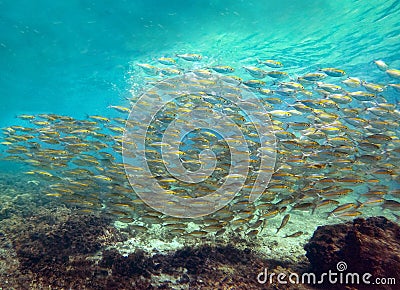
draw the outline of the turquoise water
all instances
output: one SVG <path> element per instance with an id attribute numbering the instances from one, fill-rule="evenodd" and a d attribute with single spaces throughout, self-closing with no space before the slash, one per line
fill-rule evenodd
<path id="1" fill-rule="evenodd" d="M 52 2 L 40 1 L 0 2 L 0 96 L 2 105 L 0 109 L 0 126 L 24 125 L 28 122 L 14 117 L 21 114 L 59 114 L 87 120 L 87 115 L 102 115 L 110 118 L 120 116 L 118 112 L 108 109 L 110 105 L 130 106 L 126 98 L 136 99 L 140 91 L 157 78 L 145 74 L 136 64 L 147 63 L 158 65 L 157 59 L 163 56 L 177 59 L 179 68 L 186 71 L 218 65 L 229 65 L 236 69 L 235 74 L 246 80 L 250 75 L 241 67 L 257 65 L 257 60 L 274 59 L 284 63 L 283 69 L 294 81 L 300 76 L 324 67 L 333 67 L 345 70 L 348 76 L 380 84 L 393 84 L 396 80 L 378 69 L 373 61 L 379 59 L 384 61 L 393 69 L 400 68 L 399 22 L 400 12 L 397 1 L 344 1 L 338 2 L 322 1 L 238 1 L 229 4 L 225 1 L 125 1 L 111 4 L 104 1 L 84 1 Z M 176 54 L 195 53 L 204 56 L 200 62 L 183 61 Z M 385 90 L 384 97 L 389 103 L 398 103 L 398 92 L 390 88 Z M 373 105 L 356 102 L 351 105 L 365 106 L 360 113 L 366 118 L 376 118 L 366 110 Z M 397 146 L 398 132 L 389 131 L 392 143 L 389 151 Z M 287 103 L 292 104 L 295 100 L 279 96 L 284 101 L 282 106 L 277 105 L 273 109 L 286 109 Z M 108 153 L 121 150 L 107 140 Z M 348 131 L 347 135 L 358 145 L 362 139 Z M 104 180 L 97 176 L 94 183 L 96 188 L 102 188 Z M 82 142 L 91 142 L 93 138 L 76 133 Z M 45 135 L 41 129 L 36 129 L 36 140 Z M 268 85 L 277 89 L 277 82 L 268 78 Z M 306 115 L 297 119 L 294 115 L 291 121 L 307 121 Z M 359 134 L 371 134 L 377 131 L 365 131 L 361 125 Z M 104 126 L 106 134 L 116 135 L 108 127 Z M 299 140 L 304 140 L 305 136 L 293 131 Z M 98 148 L 90 154 L 104 162 L 97 154 Z M 340 121 L 345 122 L 346 116 L 340 112 Z M 311 127 L 320 126 L 308 118 Z M 317 146 L 324 146 L 327 141 L 320 141 Z M 304 188 L 300 182 L 295 184 L 296 188 Z M 21 155 L 21 148 L 13 144 L 17 151 Z M 385 146 L 381 146 L 382 154 L 387 152 Z M 71 148 L 70 142 L 65 142 L 66 148 Z M 12 162 L 7 162 L 5 167 L 9 169 Z M 52 149 L 65 149 L 57 145 Z M 351 158 L 361 158 L 358 153 Z M 368 170 L 372 170 L 371 164 L 367 164 Z M 319 89 L 314 83 L 312 90 Z M 55 121 L 54 128 L 61 124 Z M 281 156 L 284 162 L 289 157 Z M 357 164 L 352 170 L 360 169 Z M 25 158 L 33 155 L 23 154 Z M 122 162 L 119 155 L 117 161 Z"/>
<path id="2" fill-rule="evenodd" d="M 41 239 L 33 228 L 31 216 L 39 216 L 40 224 L 53 223 L 59 215 L 94 214 L 111 217 L 114 227 L 123 232 L 128 241 L 110 246 L 128 254 L 139 249 L 158 254 L 186 246 L 243 242 L 260 257 L 267 256 L 275 261 L 292 261 L 304 265 L 304 243 L 311 237 L 317 226 L 363 217 L 382 215 L 399 222 L 400 198 L 400 108 L 400 1 L 396 0 L 297 0 L 185 0 L 124 0 L 120 1 L 90 0 L 19 0 L 0 0 L 0 225 L 14 228 L 35 240 Z M 33 242 L 19 248 L 32 248 L 32 265 L 42 268 L 51 281 L 67 288 L 77 288 L 52 277 L 47 260 L 37 263 L 40 248 Z M 0 263 L 0 286 L 13 277 L 15 264 Z M 7 231 L 0 228 L 2 260 L 18 243 L 18 238 L 5 248 Z M 161 71 L 172 67 L 180 69 L 176 79 L 165 79 Z M 176 98 L 149 119 L 151 110 L 172 95 Z M 223 192 L 210 204 L 200 198 L 221 188 Z M 44 226 L 44 237 L 53 237 L 54 248 L 58 248 L 57 233 Z M 270 59 L 283 63 L 282 67 L 272 68 L 257 62 Z M 320 81 L 303 81 L 306 73 L 320 73 Z M 195 171 L 201 168 L 216 169 L 204 179 Z M 63 263 L 62 270 L 54 269 L 57 274 L 74 273 L 68 263 Z M 201 61 L 184 61 L 184 54 L 199 54 Z M 288 73 L 283 79 L 269 77 L 270 70 Z M 173 58 L 176 65 L 161 65 L 159 57 Z M 193 113 L 193 118 L 174 120 L 177 113 Z M 392 71 L 378 68 L 374 60 L 383 60 Z M 354 88 L 345 83 L 348 77 L 360 79 Z M 103 276 L 97 268 L 85 283 Z M 22 283 L 42 280 L 25 274 Z M 263 91 L 253 87 L 249 80 L 262 82 Z M 229 268 L 211 266 L 233 277 Z M 258 200 L 251 200 L 252 190 L 260 190 Z M 226 65 L 235 72 L 215 72 Z M 172 124 L 182 126 L 170 132 L 165 128 Z M 336 68 L 336 77 L 329 69 L 322 73 L 321 68 Z M 268 76 L 257 78 L 257 68 Z M 73 229 L 80 237 L 86 229 Z M 262 115 L 258 123 L 248 118 Z M 100 261 L 98 254 L 86 261 Z M 220 186 L 227 179 L 232 183 L 227 187 Z M 183 273 L 178 273 L 177 283 L 183 280 Z M 165 141 L 166 132 L 175 138 Z M 13 251 L 8 258 L 19 259 Z M 243 131 L 243 139 L 233 128 Z M 244 96 L 249 96 L 249 102 L 241 102 Z M 164 155 L 164 148 L 168 148 L 176 146 Z M 80 279 L 92 271 L 86 269 Z M 255 278 L 259 269 L 251 269 Z M 237 110 L 239 103 L 247 110 Z M 69 264 L 77 262 L 71 255 Z M 150 67 L 158 71 L 153 76 Z"/>
<path id="3" fill-rule="evenodd" d="M 107 106 L 128 95 L 130 63 L 144 61 L 163 55 L 192 51 L 206 55 L 208 63 L 238 63 L 258 57 L 278 58 L 292 71 L 308 71 L 321 66 L 340 66 L 356 77 L 373 77 L 378 72 L 369 70 L 372 59 L 383 59 L 394 67 L 400 67 L 399 56 L 400 11 L 398 1 L 288 1 L 131 1 L 119 1 L 111 3 L 107 1 L 2 1 L 0 3 L 0 127 L 10 124 L 16 114 L 51 112 L 83 117 L 86 113 L 102 113 Z"/>

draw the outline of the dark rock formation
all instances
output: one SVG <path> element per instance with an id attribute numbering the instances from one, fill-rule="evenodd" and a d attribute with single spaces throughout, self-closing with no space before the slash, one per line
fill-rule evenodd
<path id="1" fill-rule="evenodd" d="M 256 278 L 268 268 L 268 274 L 291 273 L 301 273 L 308 264 L 294 264 L 269 259 L 253 250 L 257 244 L 255 240 L 249 242 L 233 235 L 228 243 L 193 243 L 179 250 L 163 253 L 155 251 L 150 253 L 137 249 L 127 255 L 122 255 L 117 249 L 122 245 L 115 243 L 124 239 L 124 234 L 112 226 L 112 220 L 96 213 L 85 213 L 61 207 L 37 210 L 27 219 L 16 216 L 0 222 L 0 275 L 0 289 L 155 289 L 274 289 L 289 290 L 310 289 L 307 285 L 279 284 L 275 279 L 260 283 Z"/>
<path id="2" fill-rule="evenodd" d="M 107 245 L 123 240 L 122 235 L 114 228 L 110 226 L 111 219 L 90 214 L 86 215 L 73 212 L 53 210 L 55 211 L 45 211 L 26 220 L 22 223 L 18 223 L 5 229 L 5 241 L 0 240 L 0 244 L 3 248 L 7 240 L 12 241 L 12 246 L 15 252 L 15 257 L 19 263 L 18 271 L 13 274 L 19 279 L 13 279 L 14 283 L 6 285 L 15 289 L 41 289 L 45 288 L 60 289 L 70 288 L 75 289 L 113 289 L 114 280 L 108 276 L 108 272 L 96 267 L 94 261 L 90 258 Z M 133 286 L 129 281 L 119 281 L 114 289 L 126 289 Z"/>
<path id="3" fill-rule="evenodd" d="M 89 215 L 71 215 L 65 222 L 52 224 L 46 223 L 45 227 L 41 220 L 39 224 L 31 223 L 36 226 L 30 227 L 28 231 L 21 232 L 18 240 L 14 240 L 14 245 L 22 268 L 31 271 L 42 270 L 47 267 L 51 267 L 55 264 L 64 264 L 69 260 L 70 256 L 87 254 L 96 252 L 104 245 L 119 240 L 115 230 L 109 226 L 110 221 L 106 218 Z"/>
<path id="4" fill-rule="evenodd" d="M 400 284 L 400 227 L 396 224 L 383 217 L 372 217 L 365 220 L 361 218 L 356 219 L 352 222 L 342 224 L 322 226 L 318 227 L 310 241 L 305 245 L 306 255 L 311 264 L 312 270 L 317 276 L 330 271 L 338 273 L 343 273 L 344 282 L 333 285 L 324 279 L 327 283 L 320 285 L 325 289 L 347 289 L 344 287 L 353 287 L 356 289 L 400 289 L 400 285 L 388 285 L 392 281 L 388 281 L 387 278 L 395 278 L 397 284 Z M 358 273 L 360 278 L 360 285 L 351 284 L 350 276 L 346 286 L 345 279 L 347 273 Z M 362 282 L 362 275 L 369 272 L 372 276 L 366 279 L 372 283 L 371 285 Z M 345 262 L 348 268 L 340 272 L 338 262 Z M 376 278 L 386 278 L 386 280 L 380 280 L 387 285 L 379 285 L 374 284 Z M 342 268 L 345 265 L 341 263 Z"/>
<path id="5" fill-rule="evenodd" d="M 0 262 L 6 261 L 12 270 L 0 275 L 0 288 L 5 289 L 150 289 L 289 289 L 310 289 L 301 285 L 280 285 L 275 282 L 260 284 L 257 280 L 257 275 L 267 267 L 269 273 L 298 272 L 297 265 L 290 265 L 279 261 L 269 260 L 252 250 L 253 244 L 242 244 L 238 249 L 235 238 L 229 245 L 212 245 L 188 246 L 173 252 L 165 253 L 146 253 L 138 249 L 128 255 L 123 255 L 114 248 L 110 247 L 123 238 L 121 233 L 111 226 L 108 218 L 91 214 L 86 215 L 68 210 L 51 209 L 38 213 L 26 220 L 16 219 L 0 230 Z"/>
<path id="6" fill-rule="evenodd" d="M 141 281 L 141 278 L 152 278 L 152 286 L 159 289 L 264 289 L 311 289 L 302 285 L 280 284 L 260 284 L 257 280 L 257 274 L 261 272 L 267 266 L 270 272 L 279 273 L 283 272 L 288 273 L 293 272 L 287 265 L 283 265 L 281 262 L 269 260 L 261 257 L 248 248 L 240 250 L 231 245 L 221 246 L 202 245 L 198 247 L 187 247 L 168 254 L 156 254 L 152 256 L 145 255 L 142 251 L 137 251 L 126 256 L 123 256 L 115 250 L 111 250 L 103 251 L 103 257 L 99 264 L 99 266 L 105 269 L 111 269 L 112 276 L 114 281 Z"/>

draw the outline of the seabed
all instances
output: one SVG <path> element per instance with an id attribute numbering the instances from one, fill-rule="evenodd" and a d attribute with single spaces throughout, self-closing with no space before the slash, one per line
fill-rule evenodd
<path id="1" fill-rule="evenodd" d="M 13 175 L 2 175 L 0 179 L 1 198 L 0 209 L 0 285 L 1 289 L 197 289 L 272 289 L 315 289 L 308 285 L 279 284 L 269 285 L 260 284 L 257 280 L 258 274 L 268 268 L 269 273 L 301 274 L 310 271 L 310 264 L 305 256 L 304 246 L 311 237 L 317 226 L 338 223 L 336 218 L 326 218 L 326 214 L 312 214 L 308 211 L 292 212 L 291 222 L 276 234 L 275 233 L 281 222 L 283 214 L 269 220 L 268 225 L 259 235 L 249 239 L 239 235 L 220 240 L 210 239 L 194 239 L 188 241 L 178 236 L 166 242 L 162 237 L 158 226 L 144 234 L 139 234 L 127 224 L 120 223 L 99 214 L 86 213 L 60 205 L 52 199 L 40 198 L 41 194 L 37 183 L 31 182 L 25 177 L 20 178 Z M 371 216 L 382 215 L 381 209 L 371 208 L 366 214 Z M 297 237 L 284 237 L 300 230 L 304 233 Z"/>

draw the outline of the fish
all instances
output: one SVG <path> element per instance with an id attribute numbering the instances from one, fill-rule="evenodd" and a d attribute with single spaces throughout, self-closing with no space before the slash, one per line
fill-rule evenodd
<path id="1" fill-rule="evenodd" d="M 313 208 L 314 206 L 315 205 L 311 202 L 304 202 L 302 203 L 296 203 L 292 206 L 292 210 L 308 210 Z"/>
<path id="2" fill-rule="evenodd" d="M 259 232 L 259 230 L 255 229 L 251 230 L 246 233 L 247 236 L 252 237 L 257 236 Z"/>
<path id="3" fill-rule="evenodd" d="M 34 115 L 22 114 L 20 115 L 18 115 L 17 118 L 24 120 L 31 120 L 35 119 L 35 116 Z"/>
<path id="4" fill-rule="evenodd" d="M 327 83 L 317 82 L 317 88 L 320 88 L 330 93 L 339 93 L 343 91 L 342 87 L 338 85 L 332 84 Z M 327 96 L 329 96 L 328 94 Z"/>
<path id="5" fill-rule="evenodd" d="M 362 205 L 359 203 L 345 203 L 347 204 L 343 204 L 337 207 L 328 214 L 328 218 L 330 216 L 337 216 L 337 213 L 342 212 L 346 212 L 353 211 L 353 210 L 358 208 Z"/>
<path id="6" fill-rule="evenodd" d="M 400 210 L 400 202 L 392 199 L 386 199 L 383 204 L 382 207 L 382 209 L 388 209 L 396 212 Z"/>
<path id="7" fill-rule="evenodd" d="M 204 68 L 200 69 L 196 69 L 192 70 L 192 74 L 193 73 L 197 76 L 203 78 L 207 78 L 212 76 L 212 72 L 208 69 L 207 68 Z"/>
<path id="8" fill-rule="evenodd" d="M 353 92 L 350 92 L 349 95 L 354 98 L 358 100 L 359 101 L 368 101 L 372 100 L 376 98 L 375 94 L 368 93 L 363 91 L 357 91 Z"/>
<path id="9" fill-rule="evenodd" d="M 286 214 L 282 220 L 281 224 L 277 229 L 276 233 L 274 234 L 276 234 L 284 227 L 285 227 L 288 222 L 290 218 L 290 214 Z"/>
<path id="10" fill-rule="evenodd" d="M 361 206 L 369 206 L 384 205 L 385 201 L 385 199 L 384 198 L 374 197 L 370 197 L 369 199 L 363 202 Z"/>
<path id="11" fill-rule="evenodd" d="M 282 96 L 286 97 L 295 96 L 297 94 L 297 90 L 293 89 L 285 88 L 280 88 L 282 89 L 275 90 L 275 94 L 276 93 Z"/>
<path id="12" fill-rule="evenodd" d="M 157 59 L 158 62 L 165 65 L 175 65 L 176 63 L 176 62 L 173 58 L 167 57 L 161 57 Z"/>
<path id="13" fill-rule="evenodd" d="M 389 76 L 393 78 L 400 79 L 400 70 L 396 69 L 387 69 L 386 72 Z"/>
<path id="14" fill-rule="evenodd" d="M 393 88 L 393 90 L 394 88 L 396 92 L 400 92 L 400 84 L 388 84 L 388 86 Z"/>
<path id="15" fill-rule="evenodd" d="M 337 189 L 329 191 L 320 194 L 325 198 L 327 197 L 331 198 L 340 197 L 347 195 L 352 192 L 353 192 L 353 189 L 349 188 L 339 188 L 341 189 Z"/>
<path id="16" fill-rule="evenodd" d="M 269 71 L 265 74 L 272 78 L 277 79 L 281 79 L 287 77 L 288 77 L 288 73 L 287 72 L 279 71 Z"/>
<path id="17" fill-rule="evenodd" d="M 277 234 L 286 226 L 289 220 L 295 224 L 299 210 L 305 218 L 316 211 L 329 217 L 345 219 L 363 215 L 373 208 L 381 209 L 388 215 L 396 214 L 400 207 L 398 187 L 400 180 L 397 166 L 400 156 L 399 126 L 400 112 L 394 98 L 400 90 L 400 85 L 396 83 L 398 71 L 378 62 L 376 70 L 390 82 L 372 78 L 364 79 L 352 76 L 347 68 L 324 67 L 317 71 L 303 72 L 297 77 L 298 68 L 281 71 L 282 63 L 277 61 L 250 59 L 244 69 L 229 63 L 218 65 L 205 62 L 214 58 L 193 54 L 181 54 L 175 57 L 157 56 L 150 57 L 156 64 L 141 61 L 132 69 L 143 81 L 132 89 L 132 95 L 110 105 L 103 115 L 93 112 L 81 118 L 54 114 L 23 114 L 16 116 L 15 123 L 2 128 L 2 158 L 24 164 L 27 177 L 40 184 L 40 191 L 44 198 L 79 208 L 82 212 L 110 214 L 117 222 L 126 223 L 140 235 L 150 234 L 153 224 L 160 224 L 167 232 L 164 238 L 173 239 L 176 235 L 185 240 L 224 238 L 241 231 L 250 238 L 258 236 L 269 225 L 268 220 L 283 215 Z M 178 207 L 174 198 L 190 199 L 212 194 L 226 181 L 231 182 L 220 202 L 231 200 L 229 204 L 208 217 L 186 220 L 167 216 L 157 211 Z M 149 196 L 157 189 L 150 181 L 154 181 L 172 201 L 159 201 L 151 210 L 131 188 L 129 179 L 140 179 L 145 183 L 136 185 Z M 155 104 L 159 104 L 168 99 L 168 103 L 157 113 L 147 127 L 144 148 L 139 142 L 146 115 Z M 190 175 L 194 179 L 202 177 L 198 170 L 215 163 L 215 167 L 211 174 L 201 182 L 184 182 L 169 172 L 171 168 L 182 176 Z M 172 141 L 167 142 L 162 137 L 171 125 L 188 129 L 192 123 L 211 130 L 195 130 L 185 135 L 180 128 L 169 131 Z M 143 153 L 150 173 L 137 164 L 122 161 L 137 160 Z M 248 203 L 252 189 L 260 189 L 263 193 L 255 203 Z M 259 174 L 271 174 L 271 180 L 260 185 L 255 182 Z M 261 162 L 276 157 L 275 168 L 263 168 Z M 191 204 L 196 208 L 206 205 L 204 201 L 192 200 Z M 262 119 L 267 130 L 252 120 L 253 116 Z M 172 155 L 181 166 L 177 169 L 169 159 Z M 229 174 L 233 161 L 239 173 Z M 221 125 L 218 118 L 229 119 L 229 124 Z M 303 234 L 301 230 L 285 237 L 295 237 Z M 211 150 L 213 154 L 203 154 L 203 150 Z M 266 112 L 260 112 L 260 103 L 264 108 Z M 179 116 L 190 115 L 189 120 Z M 267 76 L 273 79 L 265 82 Z"/>
<path id="18" fill-rule="evenodd" d="M 393 139 L 391 138 L 393 137 L 383 134 L 377 133 L 375 134 L 374 134 L 366 136 L 366 140 L 374 144 L 383 144 L 388 142 Z"/>
<path id="19" fill-rule="evenodd" d="M 263 81 L 259 80 L 247 80 L 249 81 L 244 81 L 243 84 L 249 87 L 254 88 L 260 88 L 266 85 L 267 84 Z"/>
<path id="20" fill-rule="evenodd" d="M 353 218 L 357 216 L 363 215 L 361 211 L 347 211 L 349 212 L 345 212 L 337 214 L 333 214 L 334 217 L 341 218 L 349 218 L 347 217 Z"/>
<path id="21" fill-rule="evenodd" d="M 274 117 L 279 118 L 287 118 L 293 115 L 288 111 L 282 110 L 271 110 L 273 111 L 269 111 L 269 114 Z"/>
<path id="22" fill-rule="evenodd" d="M 363 81 L 362 84 L 363 87 L 368 91 L 372 93 L 381 93 L 385 90 L 386 86 L 384 85 L 372 83 L 367 82 Z"/>
<path id="23" fill-rule="evenodd" d="M 325 200 L 318 201 L 315 205 L 312 212 L 313 214 L 317 208 L 321 208 L 321 207 L 337 205 L 339 204 L 339 201 L 330 199 L 323 199 Z M 323 194 L 324 198 L 326 195 L 327 194 Z"/>
<path id="24" fill-rule="evenodd" d="M 389 67 L 383 60 L 375 60 L 373 61 L 378 68 L 379 69 L 382 71 L 386 71 L 390 68 Z"/>
<path id="25" fill-rule="evenodd" d="M 262 79 L 266 77 L 268 72 L 260 68 L 252 66 L 243 66 L 243 67 L 251 76 L 256 78 L 258 79 Z"/>
<path id="26" fill-rule="evenodd" d="M 276 208 L 269 210 L 262 215 L 264 219 L 265 218 L 272 218 L 279 214 L 280 213 L 280 209 L 279 208 Z"/>
<path id="27" fill-rule="evenodd" d="M 318 70 L 321 71 L 327 75 L 333 77 L 341 77 L 347 74 L 346 73 L 344 70 L 333 68 L 327 67 L 329 68 L 322 68 Z"/>
<path id="28" fill-rule="evenodd" d="M 357 78 L 352 77 L 348 77 L 348 78 L 342 81 L 342 83 L 349 87 L 353 88 L 357 88 L 357 87 L 361 86 L 362 82 L 363 81 Z"/>
<path id="29" fill-rule="evenodd" d="M 304 234 L 304 232 L 300 231 L 298 231 L 291 234 L 287 235 L 286 235 L 282 238 L 295 238 L 300 236 Z"/>
<path id="30" fill-rule="evenodd" d="M 176 54 L 176 56 L 187 61 L 199 61 L 203 59 L 202 55 L 193 53 L 187 53 L 183 54 Z"/>
<path id="31" fill-rule="evenodd" d="M 261 64 L 265 65 L 272 68 L 279 68 L 283 67 L 283 64 L 281 62 L 269 59 L 265 60 L 259 60 L 258 58 L 257 62 Z"/>
<path id="32" fill-rule="evenodd" d="M 167 68 L 162 68 L 161 67 L 160 72 L 162 75 L 171 76 L 178 75 L 182 74 L 182 71 L 178 69 L 174 68 L 166 67 Z"/>
<path id="33" fill-rule="evenodd" d="M 217 65 L 219 66 L 214 66 L 209 69 L 211 69 L 219 73 L 224 73 L 222 74 L 231 73 L 235 71 L 235 69 L 233 67 L 225 65 Z"/>
<path id="34" fill-rule="evenodd" d="M 323 73 L 320 73 L 316 72 L 314 73 L 308 73 L 302 76 L 301 79 L 303 79 L 307 81 L 311 81 L 312 82 L 321 80 L 327 77 L 327 74 Z"/>
<path id="35" fill-rule="evenodd" d="M 141 68 L 145 73 L 149 75 L 153 75 L 153 76 L 158 74 L 159 70 L 157 67 L 150 64 L 144 63 L 138 63 L 137 66 Z"/>
<path id="36" fill-rule="evenodd" d="M 303 90 L 305 89 L 303 85 L 299 83 L 291 81 L 289 82 L 281 82 L 280 81 L 279 86 L 282 87 L 290 89 L 299 90 Z"/>

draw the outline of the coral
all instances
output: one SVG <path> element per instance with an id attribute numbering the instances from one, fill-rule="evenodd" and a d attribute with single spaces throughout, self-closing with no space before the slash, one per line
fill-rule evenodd
<path id="1" fill-rule="evenodd" d="M 397 282 L 400 281 L 400 227 L 396 224 L 388 220 L 384 217 L 372 217 L 367 219 L 358 218 L 353 221 L 342 224 L 322 226 L 317 229 L 309 242 L 305 247 L 306 255 L 312 266 L 312 271 L 319 275 L 326 273 L 330 270 L 340 272 L 337 268 L 338 262 L 345 262 L 347 265 L 347 271 L 343 271 L 344 274 L 348 272 L 361 274 L 368 273 L 373 275 L 369 280 L 373 282 L 375 278 L 395 278 Z M 374 285 L 367 285 L 362 283 L 357 285 L 357 289 L 373 289 Z M 400 289 L 395 285 L 380 285 L 380 289 Z M 330 285 L 324 284 L 324 289 L 328 287 L 335 289 L 344 289 L 342 285 Z"/>

